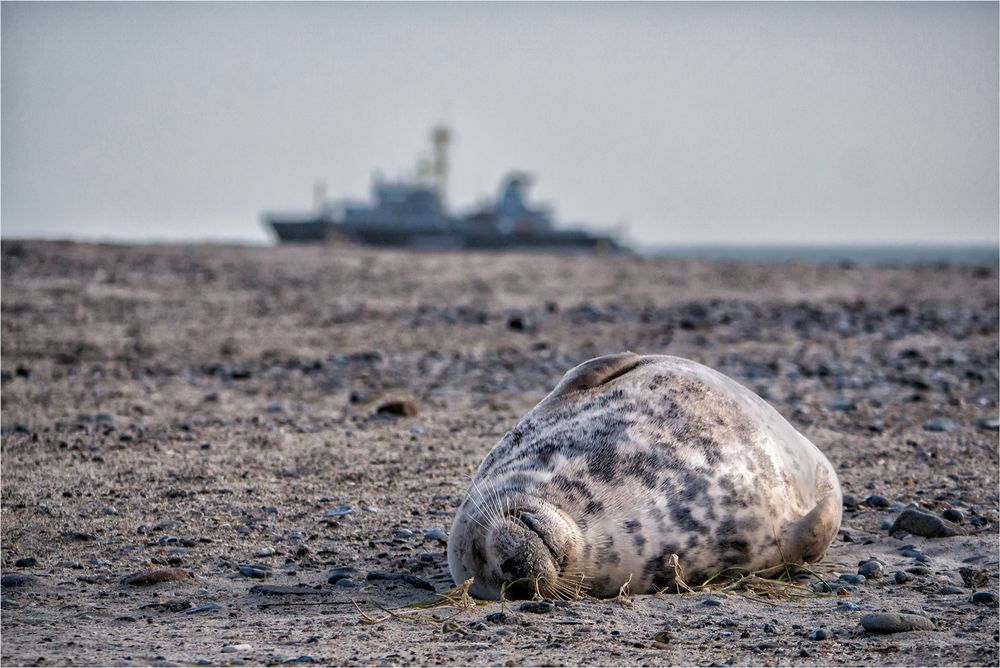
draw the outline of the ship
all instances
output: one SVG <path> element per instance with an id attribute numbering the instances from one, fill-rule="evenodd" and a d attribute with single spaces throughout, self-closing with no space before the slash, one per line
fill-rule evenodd
<path id="1" fill-rule="evenodd" d="M 322 183 L 317 183 L 314 210 L 306 212 L 263 212 L 262 221 L 281 243 L 317 243 L 416 248 L 420 249 L 539 250 L 615 253 L 627 252 L 627 248 L 612 233 L 596 233 L 576 228 L 562 228 L 555 224 L 551 207 L 529 203 L 527 193 L 533 182 L 532 175 L 522 171 L 512 171 L 504 177 L 496 200 L 481 203 L 465 213 L 454 215 L 448 211 L 445 194 L 448 170 L 447 148 L 452 136 L 448 127 L 438 126 L 431 133 L 432 157 L 419 161 L 415 178 L 387 181 L 376 175 L 373 179 L 370 203 L 327 200 Z"/>

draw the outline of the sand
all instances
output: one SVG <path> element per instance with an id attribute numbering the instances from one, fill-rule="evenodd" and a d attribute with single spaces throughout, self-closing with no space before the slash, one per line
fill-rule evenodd
<path id="1" fill-rule="evenodd" d="M 998 665 L 998 295 L 996 267 L 872 268 L 515 254 L 415 253 L 332 248 L 144 247 L 32 242 L 2 243 L 2 651 L 3 665 L 352 664 L 592 665 L 738 664 Z M 625 350 L 685 356 L 718 369 L 757 391 L 825 452 L 838 471 L 846 497 L 843 530 L 815 572 L 840 590 L 771 597 L 746 589 L 575 600 L 528 613 L 516 601 L 471 607 L 403 608 L 452 588 L 445 557 L 446 533 L 472 473 L 494 443 L 574 365 L 593 356 Z M 958 511 L 962 535 L 934 539 L 888 532 L 890 524 L 911 504 L 935 515 Z M 911 613 L 929 619 L 934 628 L 878 636 L 858 624 L 872 612 Z M 885 576 L 854 584 L 840 579 L 872 557 L 884 563 Z M 176 579 L 140 586 L 124 579 L 151 569 L 181 569 Z M 415 416 L 383 415 L 377 409 L 389 401 L 409 402 Z M 327 582 L 337 567 L 351 567 L 351 587 Z"/>

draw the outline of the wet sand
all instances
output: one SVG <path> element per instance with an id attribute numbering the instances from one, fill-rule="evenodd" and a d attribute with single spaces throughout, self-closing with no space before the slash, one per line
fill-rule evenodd
<path id="1" fill-rule="evenodd" d="M 539 664 L 996 665 L 998 661 L 998 295 L 996 267 L 871 268 L 513 254 L 414 253 L 331 248 L 147 247 L 4 241 L 2 248 L 2 664 L 130 664 Z M 843 530 L 815 571 L 840 591 L 799 597 L 760 597 L 747 590 L 573 601 L 527 613 L 516 603 L 395 611 L 452 587 L 445 557 L 446 533 L 473 471 L 494 443 L 574 365 L 593 356 L 625 350 L 685 356 L 718 369 L 758 392 L 826 453 L 837 469 L 846 496 Z M 941 539 L 889 534 L 888 527 L 909 504 L 955 518 L 965 534 Z M 876 636 L 858 624 L 870 612 L 916 613 L 932 621 L 934 629 Z M 170 580 L 143 586 L 123 579 L 151 569 L 182 569 Z M 861 562 L 874 558 L 884 565 L 885 576 L 852 583 Z M 378 408 L 390 401 L 408 401 L 416 415 L 380 414 Z M 338 567 L 357 569 L 336 585 L 327 580 Z"/>

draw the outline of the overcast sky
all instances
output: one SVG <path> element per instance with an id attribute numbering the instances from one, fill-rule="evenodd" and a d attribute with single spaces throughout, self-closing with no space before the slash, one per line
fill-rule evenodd
<path id="1" fill-rule="evenodd" d="M 268 239 L 259 219 L 262 209 L 309 209 L 314 179 L 325 178 L 331 197 L 367 198 L 373 171 L 396 177 L 411 170 L 433 124 L 444 120 L 455 130 L 449 200 L 459 210 L 495 193 L 503 173 L 515 167 L 536 175 L 535 198 L 553 205 L 560 220 L 600 227 L 627 221 L 631 239 L 649 243 L 997 242 L 998 235 L 998 61 L 998 3 L 553 4 L 2 3 L 2 236 L 121 239 Z"/>

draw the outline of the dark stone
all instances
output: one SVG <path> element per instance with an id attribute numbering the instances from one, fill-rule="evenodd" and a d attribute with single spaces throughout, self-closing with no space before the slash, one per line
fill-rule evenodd
<path id="1" fill-rule="evenodd" d="M 997 604 L 997 597 L 992 591 L 981 591 L 975 593 L 971 598 L 971 602 L 978 604 Z"/>
<path id="2" fill-rule="evenodd" d="M 505 612 L 499 611 L 501 612 L 496 612 L 486 615 L 485 620 L 490 623 L 495 624 L 501 624 L 505 623 L 509 620 L 509 616 Z"/>
<path id="3" fill-rule="evenodd" d="M 222 609 L 221 605 L 213 603 L 209 603 L 201 606 L 189 609 L 184 611 L 184 614 L 188 614 L 191 615 L 196 614 L 200 614 Z"/>
<path id="4" fill-rule="evenodd" d="M 551 603 L 544 601 L 528 601 L 523 603 L 518 607 L 521 612 L 540 614 L 543 614 L 551 612 L 553 608 Z"/>
<path id="5" fill-rule="evenodd" d="M 35 567 L 37 564 L 37 559 L 34 557 L 27 557 L 16 560 L 14 566 L 20 568 L 26 568 Z"/>
<path id="6" fill-rule="evenodd" d="M 710 607 L 718 607 L 722 605 L 722 602 L 716 599 L 710 598 L 702 601 L 702 605 Z"/>
<path id="7" fill-rule="evenodd" d="M 341 580 L 349 578 L 358 572 L 356 568 L 348 566 L 343 567 L 339 567 L 331 571 L 328 577 L 328 583 L 335 584 Z"/>
<path id="8" fill-rule="evenodd" d="M 257 579 L 264 579 L 270 576 L 271 574 L 270 570 L 266 568 L 258 566 L 242 566 L 239 570 L 240 574 L 246 577 Z"/>
<path id="9" fill-rule="evenodd" d="M 38 579 L 32 575 L 17 573 L 9 573 L 0 577 L 0 584 L 3 588 L 12 587 L 21 587 L 34 585 Z"/>
<path id="10" fill-rule="evenodd" d="M 888 508 L 890 505 L 890 501 L 883 496 L 875 494 L 876 495 L 869 495 L 863 502 L 865 506 L 876 508 Z"/>
<path id="11" fill-rule="evenodd" d="M 961 528 L 948 521 L 926 512 L 911 508 L 907 508 L 898 516 L 889 531 L 890 535 L 900 531 L 904 531 L 914 535 L 928 538 L 947 537 L 965 534 Z"/>
<path id="12" fill-rule="evenodd" d="M 815 641 L 820 641 L 825 640 L 831 637 L 830 633 L 827 629 L 823 628 L 817 628 L 807 635 L 809 639 Z"/>
<path id="13" fill-rule="evenodd" d="M 923 616 L 903 613 L 869 613 L 861 617 L 860 623 L 869 632 L 884 634 L 921 630 L 928 631 L 935 629 L 934 623 L 928 618 Z"/>
<path id="14" fill-rule="evenodd" d="M 942 517 L 947 520 L 951 522 L 958 523 L 962 523 L 965 519 L 965 517 L 961 510 L 954 508 L 949 508 L 942 512 Z"/>
<path id="15" fill-rule="evenodd" d="M 838 579 L 843 582 L 853 585 L 858 585 L 866 583 L 866 577 L 862 575 L 850 574 L 841 574 Z"/>
<path id="16" fill-rule="evenodd" d="M 989 572 L 985 569 L 979 569 L 968 567 L 960 567 L 959 573 L 966 587 L 973 589 L 985 587 L 989 584 Z"/>
<path id="17" fill-rule="evenodd" d="M 981 429 L 996 431 L 1000 430 L 1000 418 L 982 418 L 977 421 L 977 426 Z"/>
<path id="18" fill-rule="evenodd" d="M 406 417 L 416 417 L 419 412 L 415 403 L 407 400 L 391 400 L 383 403 L 378 406 L 376 410 L 376 414 L 383 415 Z"/>
<path id="19" fill-rule="evenodd" d="M 963 593 L 963 591 L 961 588 L 952 586 L 944 586 L 939 589 L 938 593 L 944 595 L 955 595 Z"/>
<path id="20" fill-rule="evenodd" d="M 885 573 L 885 569 L 883 564 L 875 559 L 862 563 L 858 570 L 858 574 L 865 577 L 867 579 L 875 579 L 883 577 Z"/>

